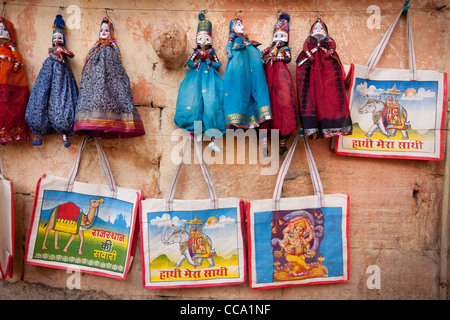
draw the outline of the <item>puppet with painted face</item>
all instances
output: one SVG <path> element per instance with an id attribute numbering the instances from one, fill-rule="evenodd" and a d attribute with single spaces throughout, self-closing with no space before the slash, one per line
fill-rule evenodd
<path id="1" fill-rule="evenodd" d="M 280 156 L 287 150 L 286 143 L 286 139 L 295 132 L 297 125 L 297 119 L 295 89 L 290 72 L 287 65 L 291 60 L 291 50 L 288 45 L 289 41 L 289 24 L 290 18 L 288 14 L 282 13 L 279 17 L 275 25 L 273 32 L 273 41 L 271 46 L 262 51 L 265 63 L 265 72 L 270 95 L 270 99 L 272 114 L 272 119 L 262 125 L 262 128 L 273 129 L 278 129 L 280 136 Z"/>
<path id="2" fill-rule="evenodd" d="M 216 152 L 220 151 L 215 142 L 215 138 L 222 136 L 226 131 L 223 108 L 223 81 L 217 70 L 221 65 L 216 53 L 212 46 L 212 25 L 210 21 L 206 20 L 203 13 L 200 13 L 196 39 L 197 45 L 186 64 L 190 69 L 180 86 L 177 101 L 174 122 L 180 128 L 185 129 L 195 134 L 200 134 L 205 133 L 210 137 L 212 141 L 208 146 Z"/>
<path id="3" fill-rule="evenodd" d="M 37 136 L 36 140 L 31 143 L 36 146 L 42 145 L 42 138 L 46 135 L 56 132 L 62 135 L 63 143 L 66 148 L 70 146 L 69 136 L 73 135 L 73 131 L 75 108 L 78 98 L 78 87 L 68 58 L 73 58 L 74 54 L 66 48 L 65 25 L 62 16 L 58 14 L 53 25 L 52 46 L 49 50 L 49 57 L 45 60 L 34 85 L 30 95 L 25 116 L 27 122 L 33 134 Z"/>
<path id="4" fill-rule="evenodd" d="M 261 44 L 248 39 L 244 32 L 244 28 L 241 18 L 236 18 L 230 21 L 229 30 L 229 39 L 226 46 L 228 61 L 224 76 L 224 108 L 226 125 L 230 128 L 236 127 L 246 129 L 259 127 L 264 122 L 272 118 L 269 92 L 265 76 L 261 51 L 256 47 Z"/>
<path id="5" fill-rule="evenodd" d="M 12 141 L 23 141 L 28 140 L 28 127 L 25 120 L 25 112 L 29 95 L 28 85 L 23 66 L 24 61 L 22 55 L 17 51 L 14 25 L 8 20 L 0 16 L 0 92 L 2 93 L 0 96 L 0 144 L 5 144 Z"/>
<path id="6" fill-rule="evenodd" d="M 132 100 L 130 80 L 122 64 L 120 51 L 114 36 L 113 25 L 109 18 L 105 16 L 100 25 L 99 39 L 90 50 L 85 60 L 80 86 L 80 95 L 76 109 L 74 131 L 78 134 L 89 134 L 100 137 L 113 139 L 120 138 L 129 138 L 144 135 L 145 133 L 143 122 Z"/>
<path id="7" fill-rule="evenodd" d="M 336 51 L 336 43 L 328 34 L 328 30 L 325 24 L 321 19 L 317 19 L 310 29 L 310 33 L 303 46 L 303 50 L 297 58 L 297 72 L 296 77 L 298 101 L 300 113 L 300 118 L 305 135 L 311 138 L 326 138 L 339 135 L 347 135 L 352 133 L 352 124 L 343 80 L 345 75 L 340 59 Z"/>

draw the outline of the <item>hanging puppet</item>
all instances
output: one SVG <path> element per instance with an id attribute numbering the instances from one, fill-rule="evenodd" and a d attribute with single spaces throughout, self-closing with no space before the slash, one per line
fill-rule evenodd
<path id="1" fill-rule="evenodd" d="M 102 21 L 100 27 L 99 39 L 90 50 L 85 60 L 80 86 L 80 95 L 76 109 L 74 131 L 78 134 L 90 134 L 104 138 L 127 138 L 145 135 L 143 123 L 139 114 L 133 103 L 129 78 L 122 64 L 120 51 L 115 39 L 113 25 L 109 17 L 105 17 Z"/>
<path id="2" fill-rule="evenodd" d="M 228 128 L 233 127 L 237 127 L 246 129 L 259 127 L 261 123 L 271 119 L 271 112 L 269 92 L 264 71 L 261 51 L 256 47 L 261 44 L 248 39 L 244 32 L 244 28 L 241 17 L 230 20 L 229 29 L 229 39 L 226 46 L 228 61 L 224 76 L 224 108 L 226 125 Z"/>
<path id="3" fill-rule="evenodd" d="M 317 19 L 311 27 L 310 33 L 303 46 L 303 50 L 297 58 L 297 72 L 296 76 L 298 100 L 301 121 L 305 136 L 312 138 L 326 138 L 338 135 L 347 135 L 352 133 L 352 124 L 350 116 L 349 108 L 344 86 L 344 71 L 339 57 L 336 51 L 336 43 L 328 34 L 328 30 L 325 24 L 321 19 Z"/>
<path id="4" fill-rule="evenodd" d="M 0 112 L 0 144 L 5 144 L 12 141 L 28 140 L 28 128 L 25 119 L 25 112 L 29 95 L 28 85 L 23 66 L 24 61 L 22 55 L 17 51 L 16 44 L 16 37 L 13 23 L 3 17 L 0 17 Z"/>
<path id="5" fill-rule="evenodd" d="M 291 60 L 291 50 L 289 46 L 289 26 L 290 16 L 286 13 L 281 13 L 274 27 L 272 46 L 262 51 L 264 57 L 266 77 L 269 91 L 272 114 L 272 120 L 265 123 L 260 127 L 270 129 L 278 129 L 280 136 L 280 148 L 279 152 L 281 156 L 287 150 L 286 143 L 286 139 L 295 132 L 297 125 L 297 110 L 295 94 L 295 89 L 290 72 L 287 65 Z"/>
<path id="6" fill-rule="evenodd" d="M 200 134 L 206 132 L 211 138 L 210 148 L 217 152 L 220 150 L 215 143 L 215 138 L 222 136 L 226 130 L 223 107 L 223 81 L 217 70 L 221 65 L 216 53 L 212 45 L 212 25 L 210 21 L 206 20 L 204 14 L 200 12 L 196 38 L 197 46 L 186 64 L 190 69 L 181 84 L 179 90 L 176 107 L 176 113 L 174 119 L 175 124 L 180 128 L 185 129 L 196 134 Z M 201 125 L 202 132 L 196 132 L 199 130 L 198 125 Z"/>
<path id="7" fill-rule="evenodd" d="M 26 111 L 25 118 L 33 134 L 37 136 L 36 140 L 31 143 L 36 146 L 42 145 L 42 138 L 46 135 L 56 132 L 62 135 L 65 148 L 71 146 L 67 136 L 73 135 L 73 131 L 75 108 L 78 98 L 78 88 L 68 58 L 73 58 L 75 55 L 66 48 L 65 25 L 62 16 L 58 14 L 54 22 L 53 27 L 52 48 L 49 49 L 49 56 L 44 62 L 31 92 Z"/>

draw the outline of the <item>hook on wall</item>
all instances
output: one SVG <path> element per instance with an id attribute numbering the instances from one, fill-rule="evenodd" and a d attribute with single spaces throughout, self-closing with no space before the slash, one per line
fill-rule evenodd
<path id="1" fill-rule="evenodd" d="M 3 3 L 3 7 L 1 13 L 1 17 L 4 17 L 6 12 L 6 7 L 7 1 L 4 1 Z"/>
<path id="2" fill-rule="evenodd" d="M 114 9 L 109 8 L 105 8 L 105 16 L 110 20 L 111 20 L 110 15 L 109 17 L 108 11 L 114 11 Z"/>
<path id="3" fill-rule="evenodd" d="M 312 13 L 316 13 L 315 21 L 316 20 L 321 18 L 319 17 L 323 17 L 324 15 L 325 14 L 321 11 L 311 11 L 309 12 L 309 16 L 310 24 L 314 23 L 311 21 L 311 17 Z"/>

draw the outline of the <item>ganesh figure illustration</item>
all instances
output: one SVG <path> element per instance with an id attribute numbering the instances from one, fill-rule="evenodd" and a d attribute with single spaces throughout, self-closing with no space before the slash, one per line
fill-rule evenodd
<path id="1" fill-rule="evenodd" d="M 66 252 L 78 233 L 80 239 L 80 243 L 78 251 L 78 254 L 83 255 L 82 249 L 84 240 L 84 231 L 92 226 L 97 215 L 99 205 L 104 203 L 104 198 L 99 199 L 91 199 L 89 211 L 86 216 L 81 209 L 73 203 L 71 202 L 57 206 L 52 212 L 48 222 L 46 225 L 44 241 L 43 240 L 42 250 L 46 250 L 48 249 L 46 245 L 48 235 L 52 229 L 55 233 L 54 238 L 54 248 L 58 250 L 59 248 L 58 244 L 59 232 L 62 232 L 71 234 L 70 238 L 63 250 L 65 252 Z"/>
<path id="2" fill-rule="evenodd" d="M 180 251 L 180 255 L 174 266 L 179 268 L 184 260 L 185 260 L 195 268 L 202 265 L 204 258 L 209 262 L 209 267 L 213 267 L 215 266 L 213 254 L 216 252 L 212 245 L 212 241 L 209 236 L 203 233 L 202 230 L 203 221 L 199 220 L 197 216 L 193 219 L 186 223 L 189 225 L 189 231 L 179 229 L 175 229 L 170 236 L 166 240 L 165 235 L 166 231 L 169 226 L 165 227 L 162 233 L 161 240 L 163 244 L 170 245 L 175 243 L 179 244 Z"/>
<path id="3" fill-rule="evenodd" d="M 321 242 L 324 236 L 324 217 L 321 209 L 307 209 L 287 213 L 278 212 L 274 212 L 272 223 L 273 228 L 271 242 L 273 249 L 273 264 L 274 268 L 273 279 L 275 281 L 297 280 L 318 277 L 326 277 L 328 274 L 328 269 L 323 263 L 325 259 L 320 252 L 320 248 Z"/>

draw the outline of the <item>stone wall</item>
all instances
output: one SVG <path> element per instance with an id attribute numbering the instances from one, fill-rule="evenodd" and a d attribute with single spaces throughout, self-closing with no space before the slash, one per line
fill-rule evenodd
<path id="1" fill-rule="evenodd" d="M 253 290 L 247 285 L 190 289 L 148 290 L 142 287 L 141 255 L 138 249 L 133 267 L 125 281 L 82 274 L 80 293 L 70 293 L 67 288 L 68 272 L 23 264 L 24 253 L 32 212 L 36 183 L 43 173 L 64 177 L 68 175 L 79 149 L 82 137 L 71 137 L 72 146 L 65 150 L 58 135 L 46 136 L 43 146 L 36 148 L 26 141 L 0 146 L 0 153 L 6 177 L 14 182 L 15 224 L 15 259 L 14 278 L 0 284 L 0 298 L 39 299 L 48 295 L 63 298 L 102 298 L 106 296 L 123 299 L 344 299 L 439 299 L 440 214 L 443 191 L 444 162 L 371 159 L 339 156 L 329 151 L 329 140 L 315 140 L 310 143 L 326 193 L 345 193 L 350 195 L 350 279 L 347 283 L 268 290 Z M 71 4 L 81 8 L 80 28 L 67 30 L 67 47 L 76 54 L 71 63 L 78 84 L 85 56 L 98 37 L 99 25 L 107 7 L 115 25 L 115 34 L 122 54 L 123 64 L 131 80 L 134 101 L 144 122 L 147 135 L 129 140 L 101 140 L 118 186 L 142 190 L 146 198 L 163 198 L 167 193 L 176 165 L 171 159 L 172 150 L 181 140 L 171 134 L 177 129 L 173 121 L 178 89 L 188 69 L 183 65 L 194 47 L 198 11 L 208 9 L 207 17 L 213 22 L 214 46 L 223 64 L 219 72 L 223 75 L 227 59 L 225 51 L 229 22 L 240 9 L 247 33 L 265 47 L 271 44 L 272 30 L 278 8 L 291 15 L 291 47 L 294 58 L 299 54 L 312 22 L 320 13 L 337 45 L 337 50 L 344 64 L 364 64 L 403 4 L 401 0 L 315 1 L 274 0 L 234 1 L 174 1 L 62 0 L 57 3 L 47 0 L 12 0 L 7 3 L 6 17 L 16 25 L 19 51 L 24 55 L 26 73 L 31 89 L 51 45 L 52 24 L 60 4 L 66 8 L 61 11 L 67 22 L 72 13 L 66 11 Z M 418 0 L 412 3 L 411 15 L 418 68 L 450 72 L 448 23 L 449 13 L 444 1 Z M 277 175 L 261 175 L 262 161 L 251 164 L 247 153 L 244 164 L 212 164 L 208 166 L 219 197 L 239 197 L 245 200 L 271 198 Z M 300 146 L 296 151 L 291 165 L 292 179 L 285 182 L 283 197 L 311 195 L 312 191 L 305 154 Z M 378 67 L 409 68 L 405 32 L 406 19 L 402 18 L 393 34 Z M 198 199 L 208 197 L 200 168 L 192 164 L 183 167 L 176 199 Z M 89 144 L 79 177 L 80 182 L 106 183 L 99 167 L 95 148 Z M 168 65 L 155 53 L 164 24 L 176 24 L 186 33 L 172 35 L 178 41 L 176 46 L 167 45 L 168 55 L 176 62 Z M 372 14 L 365 11 L 371 4 L 381 7 L 381 28 L 369 29 L 366 22 Z M 381 289 L 368 289 L 369 265 L 380 267 Z M 290 72 L 295 76 L 295 64 L 290 63 Z"/>

